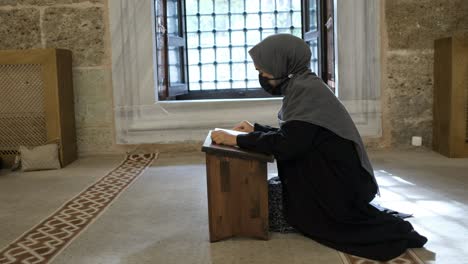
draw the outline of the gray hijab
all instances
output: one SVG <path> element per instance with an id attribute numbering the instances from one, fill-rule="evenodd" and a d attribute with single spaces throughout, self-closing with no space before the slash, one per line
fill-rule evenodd
<path id="1" fill-rule="evenodd" d="M 309 46 L 301 39 L 289 34 L 277 34 L 268 37 L 248 51 L 256 66 L 268 73 L 272 74 L 275 78 L 280 77 L 290 78 L 289 82 L 281 88 L 284 96 L 282 106 L 278 114 L 280 126 L 292 120 L 308 122 L 320 126 L 329 130 L 343 138 L 353 141 L 360 159 L 362 167 L 371 175 L 378 189 L 373 170 L 360 135 L 348 112 L 326 84 L 309 69 L 311 54 Z"/>

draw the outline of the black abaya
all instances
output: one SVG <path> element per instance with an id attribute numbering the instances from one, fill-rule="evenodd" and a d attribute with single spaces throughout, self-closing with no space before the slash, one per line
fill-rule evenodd
<path id="1" fill-rule="evenodd" d="M 426 243 L 427 239 L 416 232 L 410 223 L 394 216 L 380 211 L 368 203 L 376 196 L 377 188 L 368 172 L 362 167 L 353 142 L 342 138 L 327 129 L 302 121 L 291 121 L 284 124 L 281 129 L 255 124 L 255 132 L 237 136 L 237 143 L 239 147 L 266 153 L 273 154 L 277 160 L 278 172 L 283 188 L 284 215 L 290 225 L 305 235 L 323 244 L 347 253 L 367 258 L 384 261 L 397 257 L 403 253 L 407 248 L 421 247 Z"/>

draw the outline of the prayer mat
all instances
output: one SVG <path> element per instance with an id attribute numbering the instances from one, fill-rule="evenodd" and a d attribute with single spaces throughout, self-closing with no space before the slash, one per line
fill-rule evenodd
<path id="1" fill-rule="evenodd" d="M 60 207 L 58 210 L 15 240 L 0 251 L 0 264 L 27 263 L 41 264 L 48 263 L 62 251 L 105 211 L 119 196 L 126 189 L 148 168 L 157 157 L 156 153 L 151 154 L 136 154 L 128 155 L 120 165 Z"/>

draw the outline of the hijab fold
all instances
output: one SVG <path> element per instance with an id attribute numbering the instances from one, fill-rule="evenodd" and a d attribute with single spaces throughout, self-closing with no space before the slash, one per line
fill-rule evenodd
<path id="1" fill-rule="evenodd" d="M 372 176 L 374 183 L 378 189 L 372 166 L 370 162 L 360 135 L 348 112 L 335 95 L 326 84 L 309 69 L 311 54 L 309 46 L 301 39 L 289 34 L 277 34 L 268 37 L 252 48 L 249 53 L 252 58 L 255 65 L 261 70 L 271 74 L 275 77 L 288 76 L 286 75 L 293 74 L 288 83 L 281 89 L 284 96 L 282 106 L 278 114 L 280 127 L 286 123 L 293 120 L 306 122 L 326 128 L 342 138 L 353 141 L 361 162 L 362 167 Z"/>

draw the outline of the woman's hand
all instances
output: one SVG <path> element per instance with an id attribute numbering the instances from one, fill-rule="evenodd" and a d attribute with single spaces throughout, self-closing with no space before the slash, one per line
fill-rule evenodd
<path id="1" fill-rule="evenodd" d="M 212 131 L 211 134 L 211 139 L 217 144 L 221 144 L 231 146 L 236 146 L 237 144 L 237 136 L 235 135 L 233 135 L 223 131 Z"/>
<path id="2" fill-rule="evenodd" d="M 244 120 L 244 121 L 241 122 L 234 127 L 233 130 L 238 131 L 245 132 L 249 133 L 254 131 L 254 126 L 249 122 Z"/>

